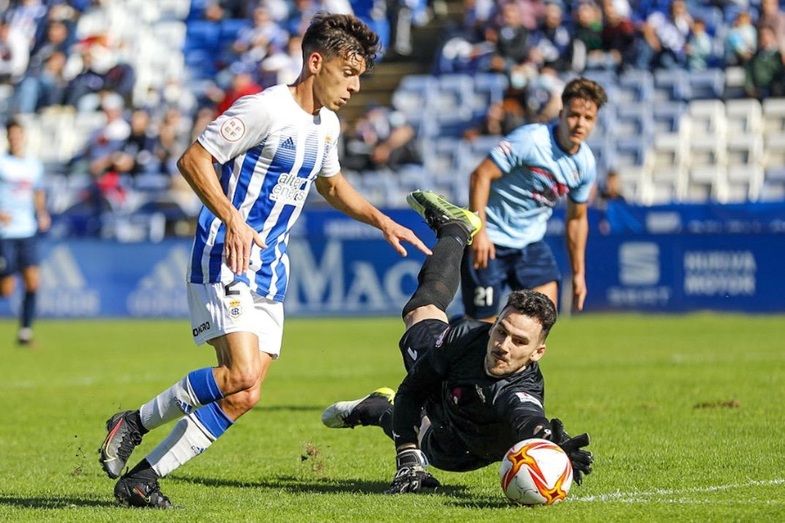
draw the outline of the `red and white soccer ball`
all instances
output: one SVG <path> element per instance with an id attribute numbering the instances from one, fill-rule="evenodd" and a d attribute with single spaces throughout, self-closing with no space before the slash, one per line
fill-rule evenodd
<path id="1" fill-rule="evenodd" d="M 501 487 L 507 498 L 518 504 L 527 505 L 550 505 L 565 499 L 571 487 L 573 476 L 572 466 L 566 453 L 557 445 L 545 439 L 533 438 L 519 442 L 506 452 L 501 464 L 500 471 Z"/>

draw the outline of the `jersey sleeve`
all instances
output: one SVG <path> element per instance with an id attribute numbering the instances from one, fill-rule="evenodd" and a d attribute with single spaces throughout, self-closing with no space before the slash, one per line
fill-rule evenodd
<path id="1" fill-rule="evenodd" d="M 523 159 L 528 155 L 531 147 L 531 138 L 529 130 L 525 126 L 517 129 L 502 139 L 491 151 L 488 156 L 497 166 L 503 174 L 508 173 L 523 163 Z"/>
<path id="2" fill-rule="evenodd" d="M 210 123 L 197 140 L 219 163 L 223 164 L 245 152 L 259 143 L 264 135 L 269 131 L 269 120 L 267 116 L 268 110 L 263 101 L 257 96 L 252 95 L 240 98 L 220 116 Z"/>
<path id="3" fill-rule="evenodd" d="M 337 116 L 333 115 L 333 122 L 331 126 L 331 130 L 328 134 L 329 139 L 325 140 L 325 152 L 319 176 L 328 177 L 333 176 L 339 173 L 341 169 L 339 160 L 338 147 L 340 132 L 340 125 L 338 121 Z"/>
<path id="4" fill-rule="evenodd" d="M 587 147 L 586 151 L 582 158 L 579 167 L 581 171 L 581 182 L 577 187 L 570 190 L 569 195 L 570 200 L 576 203 L 584 203 L 588 202 L 591 193 L 591 189 L 597 178 L 596 162 L 592 152 Z"/>
<path id="5" fill-rule="evenodd" d="M 542 399 L 536 395 L 519 388 L 508 388 L 503 391 L 495 401 L 495 407 L 500 418 L 506 420 L 509 424 L 516 436 L 516 441 L 520 441 L 534 437 L 542 437 L 543 431 L 550 428 L 550 424 L 545 415 Z"/>

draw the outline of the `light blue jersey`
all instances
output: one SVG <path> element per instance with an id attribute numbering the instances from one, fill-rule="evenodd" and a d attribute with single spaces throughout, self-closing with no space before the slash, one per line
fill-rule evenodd
<path id="1" fill-rule="evenodd" d="M 260 93 L 241 98 L 207 127 L 198 140 L 220 165 L 220 182 L 225 194 L 251 227 L 259 233 L 267 247 L 262 250 L 253 244 L 248 271 L 240 275 L 234 275 L 225 263 L 224 246 L 225 226 L 209 209 L 203 207 L 199 216 L 187 281 L 193 283 L 229 283 L 235 280 L 244 281 L 256 294 L 275 301 L 284 301 L 290 271 L 287 247 L 290 231 L 300 214 L 311 186 L 318 176 L 333 176 L 341 172 L 336 145 L 340 131 L 340 125 L 336 114 L 325 107 L 316 115 L 307 113 L 297 104 L 288 86 L 279 84 Z"/>
<path id="2" fill-rule="evenodd" d="M 43 177 L 43 164 L 33 157 L 18 157 L 6 154 L 0 157 L 0 212 L 11 218 L 8 223 L 0 223 L 0 237 L 7 239 L 13 239 L 33 237 L 38 231 L 35 207 L 35 191 L 41 188 Z"/>
<path id="3" fill-rule="evenodd" d="M 594 157 L 588 145 L 583 143 L 576 154 L 570 155 L 559 146 L 556 137 L 556 125 L 533 124 L 520 127 L 503 139 L 489 154 L 490 159 L 498 166 L 503 176 L 492 183 L 486 209 L 488 237 L 494 244 L 512 248 L 522 248 L 543 238 L 546 230 L 546 223 L 552 214 L 552 209 L 561 197 L 568 194 L 573 203 L 584 203 L 588 200 L 591 188 L 596 178 L 596 166 Z"/>

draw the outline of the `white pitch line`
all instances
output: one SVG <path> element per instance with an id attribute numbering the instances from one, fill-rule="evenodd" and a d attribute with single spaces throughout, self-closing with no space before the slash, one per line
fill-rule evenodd
<path id="1" fill-rule="evenodd" d="M 680 489 L 656 489 L 649 491 L 615 492 L 588 496 L 569 498 L 567 499 L 576 502 L 593 502 L 597 501 L 602 502 L 614 501 L 630 503 L 641 502 L 651 502 L 647 498 L 663 496 L 672 496 L 699 493 L 709 493 L 733 489 L 763 486 L 781 485 L 785 484 L 785 479 L 773 479 L 771 480 L 751 480 L 745 483 L 686 488 Z"/>

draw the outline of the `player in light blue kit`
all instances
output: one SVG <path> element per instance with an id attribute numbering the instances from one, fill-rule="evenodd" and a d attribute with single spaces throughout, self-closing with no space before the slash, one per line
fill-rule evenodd
<path id="1" fill-rule="evenodd" d="M 40 277 L 38 268 L 37 235 L 39 231 L 44 232 L 49 228 L 50 219 L 45 202 L 45 193 L 42 188 L 43 176 L 43 165 L 39 160 L 24 153 L 25 131 L 21 124 L 13 119 L 6 124 L 6 133 L 8 144 L 8 154 L 0 156 L 0 292 L 3 297 L 9 297 L 15 290 L 15 274 L 20 272 L 24 286 L 24 293 L 20 308 L 20 328 L 18 332 L 17 340 L 20 345 L 29 345 L 32 341 L 33 335 L 32 326 L 35 315 L 35 306 Z"/>
<path id="2" fill-rule="evenodd" d="M 181 172 L 205 205 L 200 214 L 187 276 L 193 340 L 212 345 L 217 355 L 217 366 L 195 370 L 136 410 L 117 413 L 107 421 L 108 434 L 100 450 L 100 463 L 111 478 L 120 476 L 134 448 L 141 442 L 143 434 L 170 421 L 179 419 L 170 435 L 118 481 L 113 492 L 122 505 L 167 508 L 172 504 L 159 488 L 158 480 L 205 450 L 259 401 L 262 383 L 273 360 L 279 356 L 283 324 L 283 302 L 289 275 L 287 242 L 312 184 L 330 204 L 352 217 L 376 227 L 401 255 L 407 255 L 400 241 L 405 240 L 429 255 L 431 251 L 408 229 L 388 218 L 355 191 L 341 174 L 336 147 L 341 126 L 335 113 L 360 89 L 360 76 L 371 66 L 378 49 L 378 36 L 353 15 L 316 15 L 302 40 L 304 66 L 295 84 L 274 86 L 261 93 L 241 98 L 222 115 L 212 122 L 178 162 Z M 212 164 L 221 165 L 217 176 Z"/>
<path id="3" fill-rule="evenodd" d="M 470 175 L 470 208 L 477 213 L 486 225 L 467 249 L 462 265 L 462 297 L 466 315 L 479 320 L 494 321 L 505 287 L 512 290 L 533 289 L 546 295 L 556 304 L 560 274 L 551 250 L 543 239 L 552 210 L 561 197 L 568 195 L 566 234 L 572 272 L 573 306 L 582 311 L 587 291 L 585 281 L 585 248 L 588 232 L 587 203 L 596 175 L 595 158 L 585 142 L 594 128 L 599 110 L 607 101 L 606 93 L 599 84 L 584 78 L 578 78 L 568 83 L 562 94 L 563 107 L 557 123 L 524 125 L 511 133 L 499 143 Z"/>

